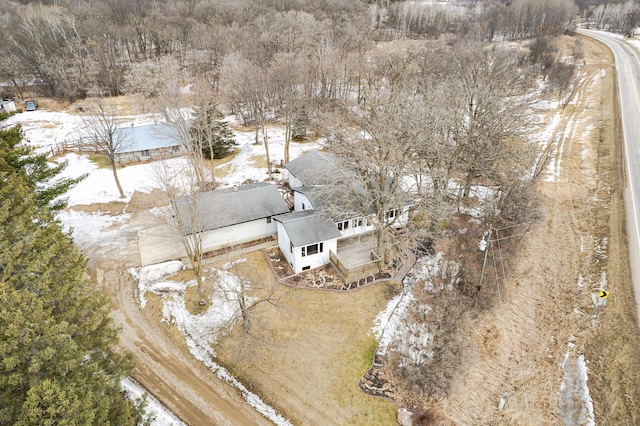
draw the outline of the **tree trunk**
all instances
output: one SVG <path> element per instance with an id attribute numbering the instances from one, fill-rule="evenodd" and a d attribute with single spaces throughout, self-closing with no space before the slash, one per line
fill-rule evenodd
<path id="1" fill-rule="evenodd" d="M 268 137 L 266 129 L 262 125 L 263 139 L 265 148 L 267 165 L 268 173 L 268 179 L 271 180 L 272 178 L 272 174 L 270 158 L 269 151 Z"/>
<path id="2" fill-rule="evenodd" d="M 291 138 L 291 124 L 290 120 L 287 120 L 285 126 L 285 135 L 284 156 L 284 162 L 287 163 L 290 161 L 289 156 L 289 150 Z"/>
<path id="3" fill-rule="evenodd" d="M 112 159 L 111 164 L 114 177 L 120 196 L 120 198 L 125 198 L 125 195 L 122 188 L 117 174 L 116 165 L 115 159 Z"/>

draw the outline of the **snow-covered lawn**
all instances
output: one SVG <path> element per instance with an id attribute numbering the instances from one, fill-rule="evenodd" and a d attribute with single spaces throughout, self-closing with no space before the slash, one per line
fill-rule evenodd
<path id="1" fill-rule="evenodd" d="M 120 199 L 110 168 L 100 168 L 85 154 L 67 153 L 61 160 L 67 160 L 69 164 L 62 177 L 75 177 L 88 174 L 87 178 L 68 193 L 69 206 L 117 201 L 128 201 L 135 191 L 149 193 L 160 186 L 154 179 L 153 164 L 149 163 L 125 166 L 118 169 L 118 174 L 126 196 L 124 200 Z M 19 113 L 9 118 L 3 125 L 19 124 L 23 127 L 26 143 L 39 152 L 49 153 L 52 146 L 63 141 L 76 139 L 83 122 L 79 116 L 64 112 L 53 112 L 40 109 L 35 111 Z M 233 159 L 218 167 L 225 169 L 225 176 L 219 180 L 222 186 L 233 186 L 248 180 L 263 181 L 267 179 L 267 168 L 256 167 L 255 158 L 265 156 L 265 147 L 261 144 L 255 145 L 255 132 L 234 131 L 237 143 L 237 152 Z M 270 157 L 272 162 L 280 163 L 284 158 L 284 130 L 278 127 L 268 128 Z M 323 141 L 303 143 L 292 142 L 290 146 L 290 158 L 294 159 L 303 153 L 320 147 Z M 163 122 L 158 115 L 147 115 L 127 117 L 136 125 L 140 125 Z M 171 162 L 182 162 L 177 158 L 164 161 Z"/>

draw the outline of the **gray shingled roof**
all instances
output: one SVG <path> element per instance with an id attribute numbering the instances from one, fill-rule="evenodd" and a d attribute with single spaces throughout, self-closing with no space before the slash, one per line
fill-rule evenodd
<path id="1" fill-rule="evenodd" d="M 183 230 L 185 234 L 192 233 L 194 226 L 190 225 L 194 221 L 201 222 L 195 226 L 202 231 L 213 230 L 254 220 L 287 213 L 289 209 L 275 185 L 265 182 L 238 186 L 234 188 L 225 188 L 196 194 L 195 200 L 189 196 L 179 197 L 175 200 L 184 223 Z M 191 214 L 193 204 L 197 213 Z"/>
<path id="2" fill-rule="evenodd" d="M 168 134 L 166 129 L 159 125 L 143 125 L 145 126 L 125 127 L 117 130 L 121 132 L 126 132 L 127 142 L 122 144 L 116 152 L 121 154 L 140 151 L 157 149 L 180 145 L 181 144 Z"/>
<path id="3" fill-rule="evenodd" d="M 333 154 L 325 152 L 315 151 L 311 151 L 285 164 L 285 168 L 297 179 L 304 185 L 310 186 L 315 185 L 335 184 L 348 177 L 353 175 L 350 168 L 344 160 Z"/>
<path id="4" fill-rule="evenodd" d="M 330 219 L 328 215 L 312 210 L 306 210 L 308 211 L 296 212 L 273 217 L 274 219 L 282 223 L 292 243 L 295 247 L 299 247 L 341 237 L 341 233 L 337 228 L 334 222 Z"/>

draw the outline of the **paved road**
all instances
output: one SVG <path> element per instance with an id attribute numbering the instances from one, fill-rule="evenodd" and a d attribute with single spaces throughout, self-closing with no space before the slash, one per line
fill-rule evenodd
<path id="1" fill-rule="evenodd" d="M 638 317 L 640 317 L 640 219 L 637 215 L 640 211 L 640 88 L 640 61 L 638 52 L 623 40 L 598 31 L 584 30 L 578 30 L 578 33 L 589 36 L 607 45 L 614 54 L 617 73 L 620 106 L 625 150 L 626 175 L 625 199 L 627 210 L 628 232 L 632 274 Z"/>

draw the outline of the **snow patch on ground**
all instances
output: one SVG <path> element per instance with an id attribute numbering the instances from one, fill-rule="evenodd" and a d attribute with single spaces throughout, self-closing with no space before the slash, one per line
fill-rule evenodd
<path id="1" fill-rule="evenodd" d="M 379 313 L 374 320 L 374 326 L 371 331 L 378 342 L 377 352 L 382 355 L 386 354 L 388 348 L 391 343 L 396 340 L 395 338 L 400 328 L 408 306 L 412 298 L 411 294 L 406 294 L 403 292 L 389 301 L 385 310 Z"/>
<path id="2" fill-rule="evenodd" d="M 144 395 L 146 395 L 146 410 L 148 415 L 146 419 L 153 416 L 154 420 L 151 422 L 151 426 L 186 426 L 186 424 L 179 419 L 169 410 L 152 395 L 147 392 L 139 383 L 130 377 L 127 377 L 122 380 L 121 385 L 122 389 L 128 392 L 132 399 L 136 399 L 140 398 Z"/>
<path id="3" fill-rule="evenodd" d="M 575 345 L 569 341 L 567 350 L 560 365 L 564 373 L 564 379 L 561 384 L 559 393 L 560 419 L 563 425 L 578 425 L 595 426 L 595 420 L 593 402 L 590 396 L 587 382 L 588 378 L 587 375 L 588 369 L 583 355 L 576 356 L 572 353 Z"/>
<path id="4" fill-rule="evenodd" d="M 124 232 L 134 229 L 126 224 L 130 218 L 130 214 L 115 215 L 115 216 L 98 213 L 88 213 L 80 211 L 70 210 L 65 210 L 57 213 L 56 217 L 61 221 L 64 232 L 68 232 L 72 231 L 72 237 L 77 246 L 82 250 L 87 249 L 89 246 L 107 243 L 119 245 L 123 250 L 125 247 L 125 239 L 117 237 Z"/>
<path id="5" fill-rule="evenodd" d="M 397 350 L 405 354 L 407 361 L 420 364 L 425 357 L 431 357 L 431 351 L 426 350 L 433 343 L 433 335 L 419 324 L 405 325 L 404 321 L 408 308 L 414 300 L 412 291 L 416 284 L 421 284 L 429 291 L 450 289 L 459 280 L 458 275 L 460 265 L 456 262 L 443 260 L 444 253 L 440 252 L 432 256 L 426 256 L 417 260 L 416 264 L 403 281 L 403 292 L 389 301 L 385 310 L 379 313 L 374 320 L 374 325 L 371 331 L 378 341 L 377 354 L 385 355 L 391 343 L 398 343 Z M 446 283 L 437 288 L 433 285 L 433 278 L 439 276 Z M 431 309 L 428 305 L 422 305 L 417 308 L 422 310 L 422 314 L 426 315 Z"/>
<path id="6" fill-rule="evenodd" d="M 128 271 L 138 282 L 139 299 L 141 308 L 145 308 L 147 302 L 145 298 L 145 293 L 149 291 L 159 295 L 165 294 L 169 292 L 176 292 L 182 294 L 185 292 L 190 283 L 185 284 L 167 280 L 165 279 L 176 274 L 183 269 L 183 263 L 180 261 L 171 261 L 158 264 L 146 266 L 141 268 L 133 268 Z"/>
<path id="7" fill-rule="evenodd" d="M 217 340 L 218 334 L 227 332 L 230 326 L 237 318 L 239 313 L 238 302 L 232 297 L 226 298 L 225 294 L 233 294 L 239 292 L 240 278 L 223 269 L 213 269 L 211 279 L 219 284 L 225 291 L 215 291 L 211 298 L 211 304 L 205 312 L 199 315 L 194 315 L 190 313 L 185 304 L 184 295 L 188 286 L 195 285 L 195 280 L 185 284 L 165 280 L 182 269 L 182 262 L 175 261 L 128 270 L 139 281 L 140 299 L 141 308 L 145 306 L 144 292 L 151 291 L 168 295 L 164 300 L 162 321 L 168 324 L 175 325 L 184 337 L 191 353 L 194 358 L 201 361 L 220 378 L 237 388 L 249 404 L 271 421 L 278 425 L 290 425 L 292 424 L 238 381 L 225 369 L 217 364 L 214 360 L 216 353 L 212 346 Z M 223 266 L 230 269 L 234 263 L 241 262 L 246 259 L 241 259 L 235 262 L 229 262 Z"/>

